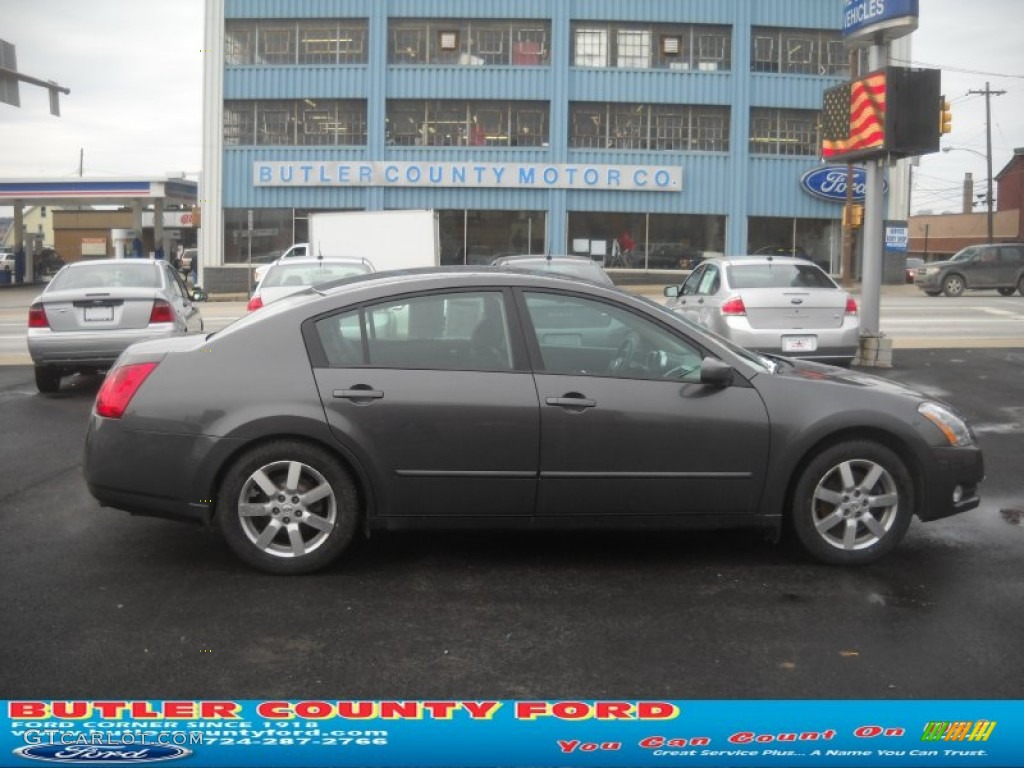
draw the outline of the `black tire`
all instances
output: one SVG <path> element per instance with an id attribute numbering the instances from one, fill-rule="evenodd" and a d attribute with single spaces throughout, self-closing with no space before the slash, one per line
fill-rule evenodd
<path id="1" fill-rule="evenodd" d="M 50 366 L 35 366 L 35 380 L 38 391 L 45 394 L 51 394 L 59 392 L 62 375 L 62 371 L 58 368 Z"/>
<path id="2" fill-rule="evenodd" d="M 1017 284 L 1017 289 L 1020 294 L 1024 297 L 1024 275 L 1022 275 Z"/>
<path id="3" fill-rule="evenodd" d="M 925 294 L 930 297 L 936 297 L 940 295 L 942 291 L 925 291 Z"/>
<path id="4" fill-rule="evenodd" d="M 337 559 L 352 541 L 360 514 L 357 490 L 351 475 L 336 457 L 318 446 L 293 440 L 280 440 L 256 447 L 236 460 L 224 477 L 217 498 L 217 522 L 227 543 L 240 558 L 257 569 L 274 574 L 302 574 L 321 569 Z M 303 497 L 315 489 L 317 497 L 309 501 Z"/>
<path id="5" fill-rule="evenodd" d="M 942 285 L 942 292 L 948 297 L 959 297 L 963 294 L 966 287 L 966 283 L 963 277 L 957 274 L 951 274 L 944 278 Z"/>
<path id="6" fill-rule="evenodd" d="M 836 565 L 860 565 L 874 562 L 894 549 L 903 538 L 912 519 L 914 502 L 913 484 L 904 462 L 890 449 L 875 442 L 858 440 L 839 443 L 816 455 L 802 472 L 795 488 L 790 521 L 793 531 L 804 550 L 819 561 Z"/>
<path id="7" fill-rule="evenodd" d="M 1000 295 L 1005 297 L 1012 296 L 1016 292 L 1017 288 L 998 288 L 997 290 Z"/>

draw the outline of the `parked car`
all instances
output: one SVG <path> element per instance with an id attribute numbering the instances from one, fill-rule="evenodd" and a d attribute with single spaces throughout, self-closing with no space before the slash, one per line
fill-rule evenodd
<path id="1" fill-rule="evenodd" d="M 65 266 L 33 301 L 28 312 L 28 349 L 34 364 L 36 385 L 41 393 L 58 392 L 62 377 L 76 372 L 91 372 L 109 368 L 128 346 L 135 342 L 203 331 L 203 323 L 195 296 L 189 292 L 175 269 L 164 261 L 115 259 L 80 261 Z"/>
<path id="2" fill-rule="evenodd" d="M 856 300 L 815 264 L 806 260 L 768 256 L 709 258 L 692 272 L 680 286 L 670 286 L 664 290 L 669 309 L 741 346 L 757 351 L 815 360 L 848 363 L 856 356 L 859 345 L 860 322 Z"/>
<path id="3" fill-rule="evenodd" d="M 257 284 L 262 280 L 271 264 L 276 263 L 281 259 L 296 258 L 303 258 L 309 255 L 308 243 L 296 243 L 291 246 L 282 252 L 276 251 L 253 258 L 253 262 L 261 264 L 256 269 L 254 275 L 254 279 Z"/>
<path id="4" fill-rule="evenodd" d="M 906 283 L 913 284 L 916 276 L 917 270 L 925 265 L 924 259 L 917 257 L 907 257 L 905 264 L 905 269 Z"/>
<path id="5" fill-rule="evenodd" d="M 824 365 L 752 354 L 640 296 L 584 281 L 526 272 L 456 268 L 379 273 L 318 286 L 314 293 L 287 297 L 204 339 L 182 338 L 136 344 L 126 351 L 99 391 L 85 440 L 84 473 L 89 490 L 103 504 L 130 512 L 215 524 L 239 558 L 271 573 L 302 573 L 325 567 L 343 554 L 358 531 L 449 527 L 522 529 L 758 527 L 775 536 L 785 528 L 817 560 L 838 564 L 870 563 L 894 549 L 914 516 L 929 521 L 978 507 L 984 460 L 967 422 L 946 404 L 896 383 Z"/>
<path id="6" fill-rule="evenodd" d="M 320 283 L 334 281 L 351 276 L 373 272 L 374 268 L 368 260 L 359 258 L 318 258 L 292 258 L 271 264 L 249 300 L 247 308 L 250 312 L 287 296 L 304 290 L 310 286 Z"/>
<path id="7" fill-rule="evenodd" d="M 931 262 L 917 269 L 914 284 L 929 296 L 937 296 L 941 293 L 949 297 L 960 297 L 967 289 L 994 289 L 1004 296 L 1012 296 L 1017 290 L 1024 296 L 1024 243 L 1001 243 L 970 246 L 961 250 L 948 261 Z"/>
<path id="8" fill-rule="evenodd" d="M 586 257 L 563 255 L 548 256 L 534 255 L 517 255 L 502 257 L 494 260 L 492 265 L 510 269 L 544 273 L 564 274 L 606 285 L 613 285 L 613 282 L 600 263 Z"/>

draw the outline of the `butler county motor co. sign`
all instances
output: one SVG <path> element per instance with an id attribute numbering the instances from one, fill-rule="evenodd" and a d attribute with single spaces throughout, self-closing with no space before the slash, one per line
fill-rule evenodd
<path id="1" fill-rule="evenodd" d="M 616 190 L 627 191 L 678 192 L 682 191 L 682 168 L 670 166 L 468 162 L 336 162 L 322 161 L 300 162 L 257 162 L 253 164 L 253 186 L 294 187 L 392 187 Z"/>

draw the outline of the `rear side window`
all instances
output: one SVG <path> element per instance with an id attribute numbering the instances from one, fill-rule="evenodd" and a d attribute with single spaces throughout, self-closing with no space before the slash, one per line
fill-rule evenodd
<path id="1" fill-rule="evenodd" d="M 1001 246 L 1001 262 L 1018 265 L 1024 262 L 1024 246 Z"/>
<path id="2" fill-rule="evenodd" d="M 367 365 L 377 367 L 420 369 L 481 370 L 512 370 L 513 362 L 509 326 L 503 294 L 496 291 L 433 294 L 390 301 L 317 321 L 316 330 L 330 366 Z"/>

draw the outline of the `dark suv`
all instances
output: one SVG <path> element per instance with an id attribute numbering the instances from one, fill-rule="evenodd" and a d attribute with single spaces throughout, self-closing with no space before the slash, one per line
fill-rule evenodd
<path id="1" fill-rule="evenodd" d="M 1019 290 L 1024 296 L 1024 243 L 1001 243 L 970 246 L 961 250 L 949 260 L 925 264 L 917 269 L 913 283 L 931 297 L 941 293 L 951 297 L 961 296 L 966 289 L 994 289 L 1004 296 L 1009 296 Z"/>

